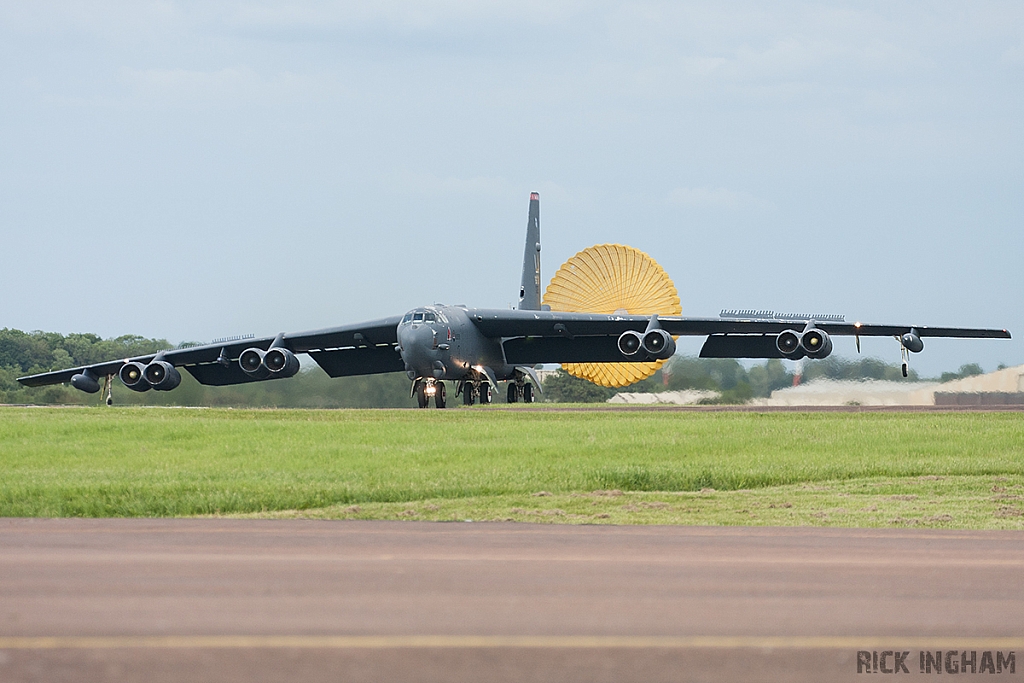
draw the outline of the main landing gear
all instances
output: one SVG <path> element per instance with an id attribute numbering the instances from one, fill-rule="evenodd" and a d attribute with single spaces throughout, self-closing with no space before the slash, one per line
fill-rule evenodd
<path id="1" fill-rule="evenodd" d="M 510 381 L 507 390 L 507 402 L 511 404 L 521 400 L 525 403 L 534 403 L 533 385 L 528 383 L 523 383 Z"/>
<path id="2" fill-rule="evenodd" d="M 418 408 L 427 408 L 432 397 L 436 408 L 441 409 L 446 408 L 446 388 L 443 381 L 431 379 L 418 379 L 413 383 L 412 394 L 416 397 Z"/>
<path id="3" fill-rule="evenodd" d="M 492 392 L 490 382 L 482 382 L 464 381 L 459 384 L 457 394 L 461 392 L 463 399 L 463 404 L 467 406 L 471 406 L 478 400 L 481 405 L 486 405 L 491 403 L 492 399 Z"/>
<path id="4" fill-rule="evenodd" d="M 420 378 L 415 381 L 412 388 L 412 396 L 416 396 L 418 408 L 427 408 L 432 399 L 436 408 L 446 408 L 446 389 L 445 384 L 442 380 Z M 478 402 L 482 405 L 489 405 L 494 397 L 491 382 L 475 380 L 464 380 L 457 383 L 455 397 L 461 394 L 463 405 L 471 406 Z M 533 403 L 535 399 L 534 388 L 533 384 L 521 380 L 517 381 L 513 380 L 508 383 L 507 392 L 507 399 L 509 403 Z"/>

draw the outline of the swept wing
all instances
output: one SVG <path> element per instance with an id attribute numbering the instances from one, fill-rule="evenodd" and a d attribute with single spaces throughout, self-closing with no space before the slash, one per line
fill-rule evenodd
<path id="1" fill-rule="evenodd" d="M 242 371 L 238 362 L 241 353 L 248 348 L 269 349 L 276 339 L 279 345 L 295 353 L 308 353 L 331 377 L 401 371 L 404 366 L 396 349 L 397 341 L 396 330 L 401 317 L 396 316 L 365 323 L 262 338 L 251 338 L 172 350 L 18 378 L 21 384 L 32 387 L 69 382 L 74 375 L 88 371 L 99 377 L 116 374 L 126 362 L 136 361 L 145 365 L 158 357 L 177 367 L 183 367 L 201 383 L 209 385 L 227 385 L 258 381 Z"/>
<path id="2" fill-rule="evenodd" d="M 502 338 L 507 361 L 515 364 L 605 362 L 621 362 L 625 360 L 617 346 L 618 336 L 627 331 L 644 332 L 650 321 L 650 316 L 567 313 L 561 312 L 469 309 L 470 319 L 485 336 Z M 776 335 L 787 330 L 802 330 L 809 321 L 719 318 L 658 317 L 659 326 L 673 336 L 708 336 L 701 355 L 707 357 L 784 358 L 775 343 Z M 1006 329 L 970 328 L 830 322 L 815 323 L 814 327 L 832 336 L 901 336 L 912 332 L 919 337 L 994 338 L 1011 338 Z"/>

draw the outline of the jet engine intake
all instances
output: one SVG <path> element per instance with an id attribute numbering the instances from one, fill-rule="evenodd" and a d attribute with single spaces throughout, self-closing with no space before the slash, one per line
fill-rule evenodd
<path id="1" fill-rule="evenodd" d="M 620 351 L 625 357 L 634 357 L 641 351 L 643 343 L 643 338 L 641 334 L 632 330 L 628 330 L 620 335 L 617 344 Z"/>
<path id="2" fill-rule="evenodd" d="M 264 359 L 266 352 L 258 348 L 250 348 L 243 351 L 240 356 L 238 361 L 241 369 L 250 377 L 256 379 L 265 379 L 270 376 L 270 371 L 264 363 Z"/>
<path id="3" fill-rule="evenodd" d="M 776 337 L 776 346 L 783 356 L 789 359 L 794 360 L 801 358 L 804 354 L 800 346 L 800 337 L 794 330 L 785 330 Z"/>
<path id="4" fill-rule="evenodd" d="M 138 362 L 132 361 L 124 364 L 120 369 L 118 375 L 124 385 L 131 390 L 139 392 L 149 391 L 152 387 L 144 377 L 145 366 Z"/>
<path id="5" fill-rule="evenodd" d="M 814 359 L 822 359 L 826 357 L 831 353 L 833 346 L 830 336 L 822 330 L 815 328 L 804 331 L 800 339 L 800 345 L 808 357 Z"/>
<path id="6" fill-rule="evenodd" d="M 169 391 L 177 387 L 181 381 L 181 375 L 172 364 L 161 360 L 155 360 L 145 366 L 143 374 L 144 379 L 154 390 L 161 391 Z"/>
<path id="7" fill-rule="evenodd" d="M 923 340 L 917 335 L 916 330 L 911 330 L 910 332 L 903 334 L 900 338 L 901 344 L 910 352 L 918 353 L 922 351 L 924 347 Z"/>
<path id="8" fill-rule="evenodd" d="M 262 358 L 262 363 L 269 372 L 272 377 L 279 378 L 285 378 L 294 376 L 299 370 L 300 366 L 299 359 L 289 350 L 284 348 L 276 347 L 267 351 Z"/>
<path id="9" fill-rule="evenodd" d="M 670 334 L 662 329 L 653 329 L 648 331 L 643 335 L 642 342 L 642 347 L 645 353 L 653 360 L 662 360 L 670 358 L 676 352 L 676 345 L 674 340 Z"/>

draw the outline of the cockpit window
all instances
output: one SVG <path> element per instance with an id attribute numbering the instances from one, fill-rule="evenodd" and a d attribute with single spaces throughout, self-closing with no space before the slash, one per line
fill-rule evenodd
<path id="1" fill-rule="evenodd" d="M 424 314 L 422 312 L 418 312 L 413 315 L 413 321 L 416 322 L 422 322 L 424 318 Z"/>
<path id="2" fill-rule="evenodd" d="M 412 321 L 413 315 L 412 313 L 408 313 L 402 318 L 402 323 L 408 323 Z"/>
<path id="3" fill-rule="evenodd" d="M 424 321 L 427 322 L 435 322 L 435 314 L 432 312 L 427 312 L 424 317 Z"/>

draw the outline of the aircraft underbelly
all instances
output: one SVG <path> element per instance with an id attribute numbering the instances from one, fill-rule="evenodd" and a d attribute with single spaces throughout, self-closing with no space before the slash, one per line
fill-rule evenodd
<path id="1" fill-rule="evenodd" d="M 473 367 L 486 367 L 491 369 L 499 379 L 505 378 L 507 374 L 501 345 L 499 340 L 486 337 L 468 320 L 458 327 L 457 342 L 452 349 L 452 356 L 448 375 L 448 379 L 462 379 L 474 373 Z"/>

